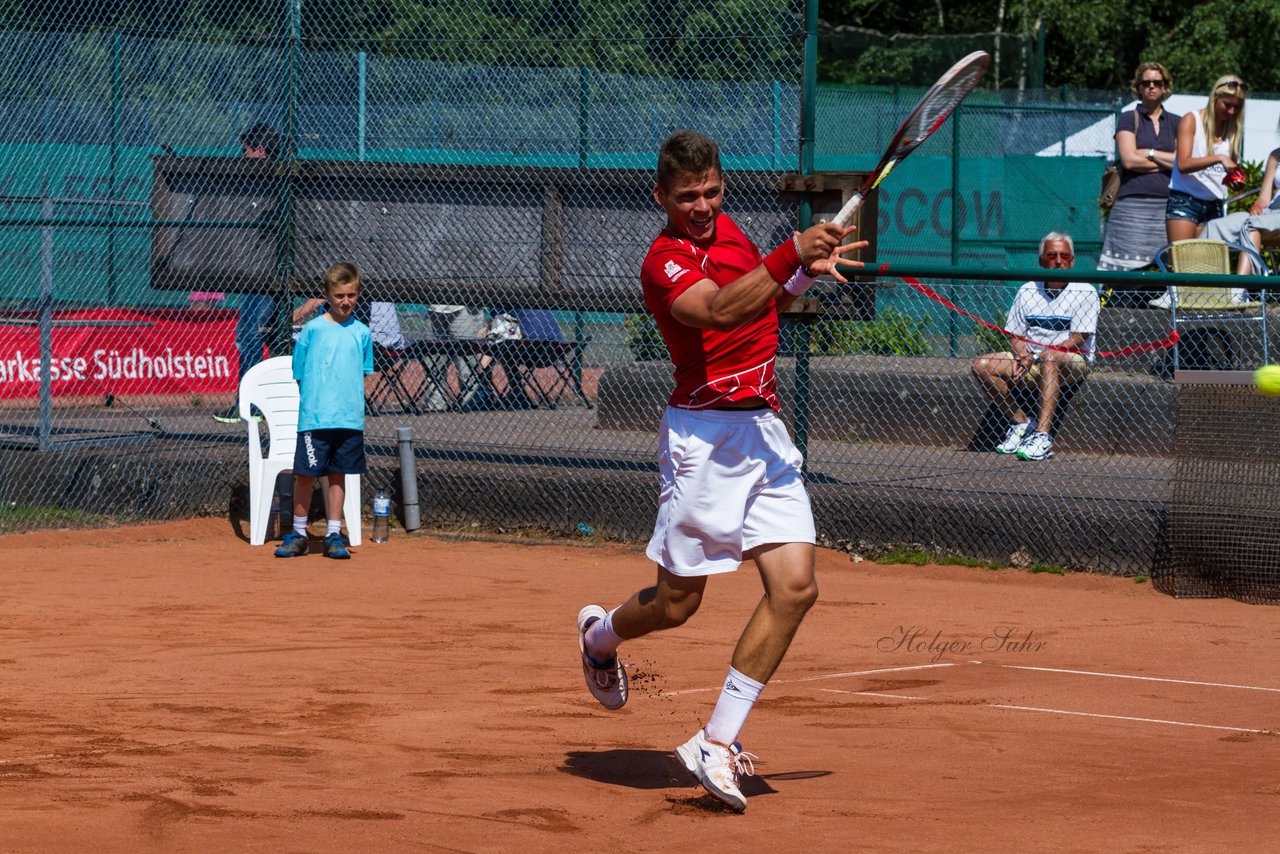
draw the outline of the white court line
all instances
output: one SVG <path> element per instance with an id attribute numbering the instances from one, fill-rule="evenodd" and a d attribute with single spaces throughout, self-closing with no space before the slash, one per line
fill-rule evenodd
<path id="1" fill-rule="evenodd" d="M 904 695 L 865 691 L 852 691 L 837 689 L 824 688 L 819 690 L 826 692 L 849 695 L 877 697 L 921 701 L 926 700 L 929 698 Z"/>
<path id="2" fill-rule="evenodd" d="M 1214 725 L 1168 720 L 1072 711 L 1067 710 L 996 704 L 987 704 L 993 708 L 1029 711 L 1065 715 L 1159 724 L 1256 734 L 1272 734 L 1270 730 Z"/>
<path id="3" fill-rule="evenodd" d="M 938 668 L 953 667 L 955 663 L 940 663 L 934 664 L 907 666 L 825 674 L 814 676 L 783 680 L 770 680 L 769 685 L 802 683 L 806 682 L 887 673 L 913 671 Z M 663 692 L 663 696 L 678 696 L 687 694 L 721 690 L 721 685 L 710 688 L 696 688 L 677 691 Z"/>
<path id="4" fill-rule="evenodd" d="M 1235 689 L 1280 693 L 1280 688 L 1189 680 L 1180 679 L 1099 672 L 1054 668 L 1001 664 L 995 666 L 1013 669 L 1115 678 L 1209 687 L 1219 687 Z"/>
<path id="5" fill-rule="evenodd" d="M 1083 712 L 991 703 L 985 707 L 1148 723 L 1254 734 L 1272 734 L 1273 730 L 1203 724 L 1188 722 Z M 1218 687 L 1280 693 L 1278 688 L 1123 674 L 1018 665 L 996 664 L 995 666 L 1013 669 L 1070 674 L 1210 687 Z M 929 664 L 832 673 L 787 680 L 773 680 L 768 684 L 800 683 L 849 677 L 953 667 L 958 663 L 935 663 Z M 823 692 L 918 701 L 926 701 L 930 698 L 874 692 L 820 688 Z M 716 687 L 688 689 L 664 693 L 664 697 L 721 690 Z M 990 662 L 973 660 L 964 663 L 980 665 Z"/>
<path id="6" fill-rule="evenodd" d="M 954 667 L 956 663 L 936 663 L 923 665 L 906 666 L 827 674 L 788 680 L 779 680 L 779 682 L 787 682 L 798 683 L 856 676 L 870 675 L 884 673 L 913 671 L 939 668 Z"/>

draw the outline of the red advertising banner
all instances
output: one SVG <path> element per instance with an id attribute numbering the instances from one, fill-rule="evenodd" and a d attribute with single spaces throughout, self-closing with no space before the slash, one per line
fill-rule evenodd
<path id="1" fill-rule="evenodd" d="M 237 387 L 238 358 L 234 340 L 235 310 L 210 310 L 101 308 L 55 311 L 53 317 L 50 381 L 53 396 L 146 395 L 233 392 Z M 41 377 L 39 317 L 33 311 L 0 316 L 0 399 L 37 398 Z"/>

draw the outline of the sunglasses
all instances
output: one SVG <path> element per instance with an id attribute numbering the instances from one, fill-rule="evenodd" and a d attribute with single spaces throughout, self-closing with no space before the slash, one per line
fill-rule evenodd
<path id="1" fill-rule="evenodd" d="M 1219 85 L 1216 91 L 1220 92 L 1223 91 L 1247 93 L 1248 89 L 1247 85 L 1241 81 L 1235 80 L 1229 80 Z"/>
<path id="2" fill-rule="evenodd" d="M 1143 80 L 1138 82 L 1138 87 L 1152 87 L 1163 88 L 1167 87 L 1168 82 L 1163 80 Z"/>

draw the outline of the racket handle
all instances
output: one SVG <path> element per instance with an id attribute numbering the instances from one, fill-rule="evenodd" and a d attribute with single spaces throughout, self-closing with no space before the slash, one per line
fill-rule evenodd
<path id="1" fill-rule="evenodd" d="M 853 220 L 864 199 L 863 195 L 859 192 L 855 192 L 855 194 L 847 201 L 833 220 L 836 224 L 843 228 L 847 227 Z"/>

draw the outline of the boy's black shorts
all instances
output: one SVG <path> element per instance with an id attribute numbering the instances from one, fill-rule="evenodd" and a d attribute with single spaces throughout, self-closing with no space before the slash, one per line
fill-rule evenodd
<path id="1" fill-rule="evenodd" d="M 366 462 L 362 431 L 347 429 L 318 429 L 298 433 L 293 470 L 295 475 L 314 477 L 335 473 L 346 474 L 365 474 Z"/>

